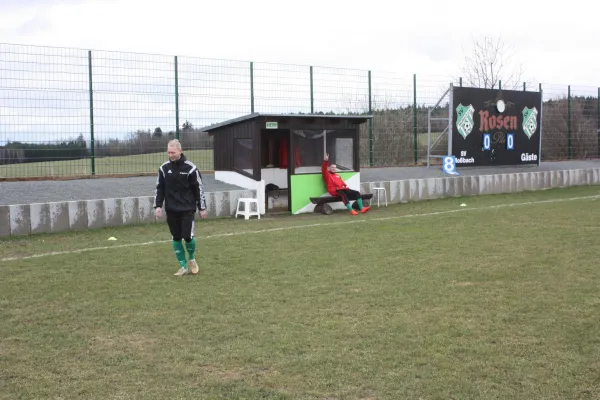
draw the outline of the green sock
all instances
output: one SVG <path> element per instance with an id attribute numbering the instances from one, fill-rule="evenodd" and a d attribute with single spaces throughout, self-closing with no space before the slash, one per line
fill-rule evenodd
<path id="1" fill-rule="evenodd" d="M 189 242 L 185 242 L 185 246 L 187 250 L 190 261 L 191 260 L 195 259 L 195 255 L 196 243 L 195 238 L 192 237 L 191 241 Z"/>
<path id="2" fill-rule="evenodd" d="M 182 241 L 174 241 L 172 242 L 176 257 L 181 267 L 187 269 L 186 256 Z"/>
<path id="3" fill-rule="evenodd" d="M 352 207 L 349 201 L 346 205 L 347 208 L 350 212 L 352 209 Z"/>
<path id="4" fill-rule="evenodd" d="M 362 198 L 358 198 L 357 201 L 358 206 L 359 206 L 362 210 L 363 206 Z"/>

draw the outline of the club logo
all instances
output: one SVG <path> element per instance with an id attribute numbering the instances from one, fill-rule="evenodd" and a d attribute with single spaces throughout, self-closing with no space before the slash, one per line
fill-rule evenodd
<path id="1" fill-rule="evenodd" d="M 530 109 L 526 107 L 523 110 L 523 121 L 522 125 L 524 133 L 530 138 L 535 132 L 537 128 L 537 118 L 538 112 L 535 106 Z"/>
<path id="2" fill-rule="evenodd" d="M 473 115 L 475 110 L 471 104 L 464 106 L 460 103 L 456 109 L 457 113 L 457 118 L 456 127 L 459 133 L 465 138 L 470 134 L 473 128 L 474 124 Z"/>

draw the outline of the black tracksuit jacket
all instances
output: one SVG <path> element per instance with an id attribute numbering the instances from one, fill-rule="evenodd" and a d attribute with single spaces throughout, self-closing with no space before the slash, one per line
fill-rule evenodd
<path id="1" fill-rule="evenodd" d="M 196 208 L 201 211 L 206 210 L 206 202 L 203 185 L 202 177 L 197 168 L 192 162 L 187 160 L 182 152 L 180 159 L 174 162 L 169 160 L 160 166 L 158 172 L 153 208 L 162 208 L 164 202 L 165 212 L 170 213 L 196 212 Z"/>

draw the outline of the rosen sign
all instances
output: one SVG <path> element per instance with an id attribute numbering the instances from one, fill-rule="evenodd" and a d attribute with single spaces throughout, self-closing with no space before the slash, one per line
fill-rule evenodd
<path id="1" fill-rule="evenodd" d="M 514 165 L 529 164 L 538 164 L 540 155 L 541 105 L 541 92 L 452 87 L 453 105 L 452 155 L 456 157 L 456 166 Z"/>

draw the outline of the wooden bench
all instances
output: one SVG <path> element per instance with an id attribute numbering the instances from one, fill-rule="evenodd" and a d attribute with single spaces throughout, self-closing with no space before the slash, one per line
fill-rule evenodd
<path id="1" fill-rule="evenodd" d="M 328 215 L 332 215 L 333 209 L 328 203 L 342 202 L 342 196 L 324 196 L 322 197 L 311 197 L 310 200 L 312 204 L 315 204 L 314 212 Z M 363 200 L 369 200 L 373 198 L 373 194 L 362 194 Z M 356 201 L 353 201 L 352 207 L 356 210 L 359 210 L 358 206 Z"/>

